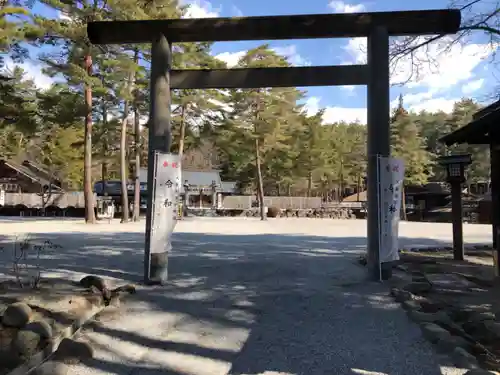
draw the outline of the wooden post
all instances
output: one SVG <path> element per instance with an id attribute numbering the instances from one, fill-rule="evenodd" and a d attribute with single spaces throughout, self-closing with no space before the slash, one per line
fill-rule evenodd
<path id="1" fill-rule="evenodd" d="M 147 179 L 148 193 L 147 213 L 146 222 L 146 234 L 144 268 L 144 275 L 145 283 L 150 284 L 165 284 L 167 275 L 168 253 L 159 249 L 151 249 L 151 240 L 153 205 L 154 205 L 153 186 L 155 183 L 154 171 L 155 165 L 155 151 L 160 151 L 169 152 L 171 145 L 171 102 L 169 78 L 169 74 L 172 63 L 171 49 L 169 43 L 164 35 L 159 35 L 152 43 L 152 47 L 150 93 L 150 116 L 148 166 L 148 175 Z"/>
<path id="2" fill-rule="evenodd" d="M 389 73 L 389 34 L 384 27 L 379 26 L 373 29 L 368 38 L 368 55 L 369 77 L 367 107 L 367 116 L 368 120 L 367 129 L 367 150 L 368 155 L 367 178 L 368 185 L 367 194 L 368 207 L 367 218 L 367 225 L 368 241 L 367 252 L 371 275 L 374 280 L 379 280 L 382 273 L 383 279 L 390 278 L 392 269 L 390 264 L 381 266 L 380 261 L 380 220 L 379 193 L 380 177 L 378 171 L 378 156 L 390 157 L 390 118 Z"/>
<path id="3" fill-rule="evenodd" d="M 462 199 L 462 195 L 461 182 L 457 181 L 451 182 L 452 206 L 452 220 L 453 242 L 453 246 L 454 260 L 464 260 L 463 230 L 463 218 Z"/>
<path id="4" fill-rule="evenodd" d="M 500 265 L 499 261 L 500 257 L 500 144 L 496 143 L 494 138 L 491 138 L 490 151 L 490 163 L 491 169 L 490 173 L 491 177 L 491 192 L 492 232 L 492 236 L 495 266 L 495 272 L 496 276 L 500 276 Z"/>

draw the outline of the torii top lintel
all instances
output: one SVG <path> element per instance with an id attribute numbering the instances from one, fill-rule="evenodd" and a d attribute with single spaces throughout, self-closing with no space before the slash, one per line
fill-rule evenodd
<path id="1" fill-rule="evenodd" d="M 150 42 L 161 34 L 165 35 L 169 42 L 208 42 L 225 41 L 333 38 L 364 37 L 368 36 L 372 28 L 378 25 L 385 26 L 390 36 L 430 35 L 455 33 L 459 30 L 461 19 L 460 10 L 456 9 L 438 10 L 404 11 L 363 13 L 296 15 L 226 18 L 184 19 L 150 20 L 116 21 L 103 21 L 89 22 L 87 28 L 88 36 L 91 43 L 96 44 L 122 44 L 145 43 Z"/>

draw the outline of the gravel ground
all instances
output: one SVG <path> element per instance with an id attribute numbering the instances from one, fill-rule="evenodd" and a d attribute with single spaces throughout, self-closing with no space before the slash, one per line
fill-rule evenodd
<path id="1" fill-rule="evenodd" d="M 178 223 L 174 239 L 174 251 L 170 257 L 168 286 L 142 289 L 125 303 L 119 313 L 84 331 L 83 338 L 95 344 L 96 358 L 90 362 L 72 366 L 71 373 L 77 375 L 230 374 L 234 375 L 253 374 L 376 374 L 404 375 L 462 374 L 466 371 L 451 367 L 446 358 L 437 355 L 421 337 L 419 328 L 408 320 L 404 312 L 388 298 L 386 286 L 365 281 L 366 271 L 354 262 L 365 248 L 366 222 L 312 219 L 280 219 L 263 222 L 253 219 L 213 218 L 195 218 Z M 30 233 L 33 238 L 50 239 L 65 247 L 42 257 L 47 276 L 66 276 L 76 279 L 85 274 L 97 274 L 118 282 L 141 282 L 144 223 L 83 225 L 79 220 L 29 220 L 25 222 L 1 218 L 0 240 L 7 241 L 8 237 Z M 401 246 L 439 245 L 451 243 L 451 224 L 402 223 L 400 227 Z M 464 225 L 464 235 L 467 243 L 491 243 L 490 226 Z M 5 273 L 9 262 L 5 253 L 0 263 Z"/>

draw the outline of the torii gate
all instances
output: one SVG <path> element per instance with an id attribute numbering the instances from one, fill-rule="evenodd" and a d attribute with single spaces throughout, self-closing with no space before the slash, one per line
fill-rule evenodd
<path id="1" fill-rule="evenodd" d="M 404 11 L 342 14 L 326 14 L 225 18 L 115 21 L 89 22 L 87 29 L 90 42 L 94 44 L 129 44 L 152 43 L 152 52 L 150 94 L 150 116 L 148 178 L 148 190 L 152 192 L 154 150 L 170 152 L 171 140 L 171 89 L 246 88 L 345 85 L 368 85 L 367 111 L 368 127 L 367 149 L 368 213 L 367 227 L 368 239 L 367 254 L 372 278 L 378 280 L 382 269 L 379 261 L 380 241 L 380 215 L 378 186 L 380 182 L 377 172 L 377 156 L 390 156 L 389 36 L 452 34 L 459 30 L 461 19 L 460 9 L 443 10 Z M 368 64 L 362 65 L 271 68 L 196 70 L 172 70 L 172 57 L 171 44 L 178 42 L 202 42 L 331 38 L 349 38 L 368 37 Z M 163 284 L 166 280 L 167 254 L 164 249 L 151 248 L 151 231 L 153 196 L 149 193 L 148 204 L 144 274 L 145 282 Z"/>

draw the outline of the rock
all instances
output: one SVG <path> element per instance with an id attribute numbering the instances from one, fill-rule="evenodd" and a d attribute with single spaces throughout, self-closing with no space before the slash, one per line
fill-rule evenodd
<path id="1" fill-rule="evenodd" d="M 495 321 L 486 320 L 486 321 L 481 322 L 483 323 L 485 328 L 497 337 L 500 337 L 500 323 Z"/>
<path id="2" fill-rule="evenodd" d="M 467 320 L 470 322 L 481 322 L 491 320 L 495 320 L 496 318 L 495 314 L 492 312 L 473 312 L 468 316 Z"/>
<path id="3" fill-rule="evenodd" d="M 136 292 L 136 287 L 132 284 L 126 284 L 126 285 L 115 288 L 115 289 L 111 291 L 117 293 L 122 293 L 135 294 Z"/>
<path id="4" fill-rule="evenodd" d="M 456 366 L 461 368 L 470 369 L 477 369 L 479 368 L 476 357 L 471 354 L 461 347 L 457 347 L 453 350 L 452 355 L 452 357 Z"/>
<path id="5" fill-rule="evenodd" d="M 404 287 L 404 290 L 408 291 L 414 294 L 424 294 L 430 291 L 432 287 L 428 282 L 412 282 Z"/>
<path id="6" fill-rule="evenodd" d="M 454 306 L 450 308 L 449 313 L 453 320 L 455 321 L 464 322 L 468 322 L 470 316 L 474 315 L 477 311 L 471 310 L 470 308 L 466 308 Z"/>
<path id="7" fill-rule="evenodd" d="M 431 313 L 435 313 L 444 309 L 446 309 L 446 306 L 442 303 L 425 299 L 423 299 L 419 301 L 420 303 L 422 312 Z"/>
<path id="8" fill-rule="evenodd" d="M 11 347 L 7 347 L 0 350 L 0 368 L 11 369 L 13 369 L 21 364 L 22 364 L 23 361 L 17 353 L 13 351 Z"/>
<path id="9" fill-rule="evenodd" d="M 23 329 L 24 330 L 30 330 L 36 333 L 43 339 L 47 340 L 51 338 L 52 338 L 52 329 L 51 325 L 47 322 L 42 320 L 43 321 L 34 321 L 27 324 Z"/>
<path id="10" fill-rule="evenodd" d="M 78 341 L 68 338 L 64 338 L 59 345 L 59 346 L 54 355 L 58 360 L 74 359 L 83 360 L 92 359 L 94 355 L 94 351 L 92 347 L 86 342 Z"/>
<path id="11" fill-rule="evenodd" d="M 399 264 L 395 266 L 395 270 L 396 269 L 403 272 L 408 272 L 408 267 L 404 265 L 400 264 Z"/>
<path id="12" fill-rule="evenodd" d="M 41 365 L 34 371 L 34 375 L 69 375 L 70 371 L 69 367 L 65 364 L 60 362 L 54 361 L 47 361 Z"/>
<path id="13" fill-rule="evenodd" d="M 494 372 L 488 371 L 483 369 L 479 369 L 473 369 L 468 371 L 463 375 L 493 375 L 496 373 Z"/>
<path id="14" fill-rule="evenodd" d="M 19 330 L 11 345 L 12 350 L 20 357 L 25 360 L 35 354 L 43 348 L 44 338 L 37 332 L 30 329 L 26 329 L 22 328 L 24 329 Z"/>
<path id="15" fill-rule="evenodd" d="M 402 303 L 402 307 L 406 310 L 418 310 L 422 307 L 420 305 L 417 301 L 411 300 L 407 300 Z"/>
<path id="16" fill-rule="evenodd" d="M 451 335 L 448 331 L 434 323 L 426 323 L 421 326 L 421 327 L 424 337 L 426 337 L 429 341 L 433 343 L 437 343 L 438 341 L 448 339 Z"/>
<path id="17" fill-rule="evenodd" d="M 111 298 L 111 293 L 105 281 L 105 280 L 100 277 L 92 275 L 87 275 L 89 276 L 86 276 L 80 280 L 80 285 L 88 289 L 92 289 L 94 288 L 100 291 L 102 295 L 103 299 L 105 303 L 109 302 L 110 296 Z"/>
<path id="18" fill-rule="evenodd" d="M 20 302 L 14 303 L 8 306 L 3 315 L 2 320 L 2 324 L 8 327 L 21 328 L 27 324 L 31 318 L 32 314 L 32 310 L 27 304 Z"/>
<path id="19" fill-rule="evenodd" d="M 426 276 L 419 275 L 415 275 L 412 277 L 412 281 L 415 283 L 427 283 L 427 281 L 425 277 Z"/>
<path id="20" fill-rule="evenodd" d="M 413 321 L 424 323 L 449 322 L 450 320 L 449 316 L 443 311 L 441 311 L 434 313 L 427 313 L 419 311 L 414 310 L 410 310 L 409 309 L 408 314 Z"/>
<path id="21" fill-rule="evenodd" d="M 470 346 L 470 344 L 465 338 L 458 336 L 447 336 L 449 337 L 444 337 L 436 342 L 436 344 L 442 351 L 449 352 L 453 351 L 458 347 L 466 349 Z"/>
<path id="22" fill-rule="evenodd" d="M 392 288 L 390 293 L 395 299 L 395 301 L 401 303 L 406 301 L 413 300 L 413 296 L 412 293 L 405 290 L 403 290 L 396 288 Z"/>

